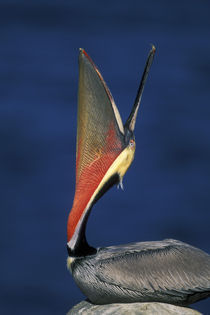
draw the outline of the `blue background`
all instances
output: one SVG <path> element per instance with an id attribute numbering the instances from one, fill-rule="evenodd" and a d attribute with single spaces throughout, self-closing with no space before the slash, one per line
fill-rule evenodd
<path id="1" fill-rule="evenodd" d="M 99 68 L 113 95 L 124 121 L 128 115 L 134 100 L 147 55 L 153 42 L 157 51 L 144 93 L 136 127 L 136 138 L 137 146 L 135 160 L 124 179 L 124 192 L 115 188 L 109 191 L 94 207 L 88 224 L 87 239 L 94 246 L 105 246 L 135 241 L 154 240 L 173 238 L 187 242 L 210 253 L 210 101 L 210 2 L 197 0 L 183 1 L 152 0 L 108 1 L 54 1 L 38 0 L 30 1 L 0 0 L 0 139 L 1 143 L 0 164 L 1 198 L 0 239 L 1 249 L 0 314 L 64 314 L 76 303 L 84 298 L 66 269 L 66 223 L 74 195 L 78 65 L 78 47 L 85 48 Z M 192 306 L 210 315 L 210 298 Z"/>

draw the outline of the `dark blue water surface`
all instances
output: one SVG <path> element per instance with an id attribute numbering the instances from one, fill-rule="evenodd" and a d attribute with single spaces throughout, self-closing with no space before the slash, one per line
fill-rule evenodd
<path id="1" fill-rule="evenodd" d="M 103 246 L 145 240 L 160 240 L 164 238 L 175 238 L 189 243 L 210 253 L 210 40 L 210 2 L 197 0 L 183 1 L 154 0 L 140 1 L 92 1 L 36 0 L 32 1 L 0 0 L 0 125 L 1 147 L 0 160 L 1 200 L 0 238 L 1 248 L 0 314 L 64 314 L 76 303 L 84 298 L 66 269 L 66 223 L 74 195 L 78 65 L 78 47 L 84 47 L 98 66 L 111 90 L 124 121 L 131 108 L 151 43 L 155 44 L 157 51 L 144 94 L 136 128 L 136 139 L 137 145 L 135 161 L 124 179 L 124 191 L 112 189 L 94 207 L 88 225 L 87 237 L 92 246 Z M 210 298 L 192 306 L 206 314 L 210 314 Z"/>

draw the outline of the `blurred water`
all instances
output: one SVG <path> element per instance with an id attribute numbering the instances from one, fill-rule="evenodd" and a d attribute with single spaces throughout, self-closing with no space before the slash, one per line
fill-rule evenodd
<path id="1" fill-rule="evenodd" d="M 157 52 L 145 90 L 141 109 L 136 128 L 137 147 L 135 160 L 124 180 L 125 192 L 113 189 L 106 194 L 94 208 L 88 226 L 88 241 L 95 246 L 117 244 L 143 240 L 156 240 L 166 238 L 176 238 L 194 245 L 210 253 L 209 231 L 210 225 L 210 163 L 210 108 L 209 104 L 210 88 L 210 36 L 209 2 L 192 0 L 171 2 L 165 0 L 131 1 L 34 1 L 0 0 L 1 37 L 0 54 L 0 134 L 1 138 L 0 173 L 2 198 L 0 228 L 1 259 L 0 314 L 63 314 L 83 297 L 66 270 L 66 223 L 74 194 L 76 121 L 78 68 L 77 61 L 78 47 L 84 47 L 99 67 L 113 94 L 124 121 L 133 103 L 140 78 L 151 43 L 156 44 Z M 210 299 L 193 306 L 206 314 L 210 314 Z"/>

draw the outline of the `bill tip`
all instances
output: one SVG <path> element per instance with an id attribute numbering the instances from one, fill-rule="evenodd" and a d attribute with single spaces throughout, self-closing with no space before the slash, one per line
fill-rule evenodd
<path id="1" fill-rule="evenodd" d="M 89 58 L 88 54 L 87 53 L 84 48 L 79 48 L 80 55 L 81 54 L 82 54 Z"/>
<path id="2" fill-rule="evenodd" d="M 151 43 L 152 48 L 152 52 L 155 53 L 156 49 L 156 47 L 152 44 Z"/>

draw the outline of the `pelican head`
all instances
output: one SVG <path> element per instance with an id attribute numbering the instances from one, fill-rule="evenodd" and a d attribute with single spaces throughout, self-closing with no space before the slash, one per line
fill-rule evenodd
<path id="1" fill-rule="evenodd" d="M 68 238 L 67 249 L 70 257 L 75 257 L 89 255 L 97 251 L 88 245 L 85 235 L 85 230 L 88 217 L 93 204 L 113 185 L 118 184 L 122 185 L 123 177 L 134 159 L 135 149 L 135 143 L 134 130 L 138 111 L 144 87 L 155 52 L 155 48 L 153 45 L 148 57 L 140 84 L 134 104 L 130 114 L 125 124 L 123 125 L 119 112 L 112 96 L 99 70 L 85 51 L 86 50 L 80 49 L 79 60 L 79 81 L 77 131 L 76 158 L 76 186 L 74 199 L 72 208 L 69 215 L 67 230 Z"/>

